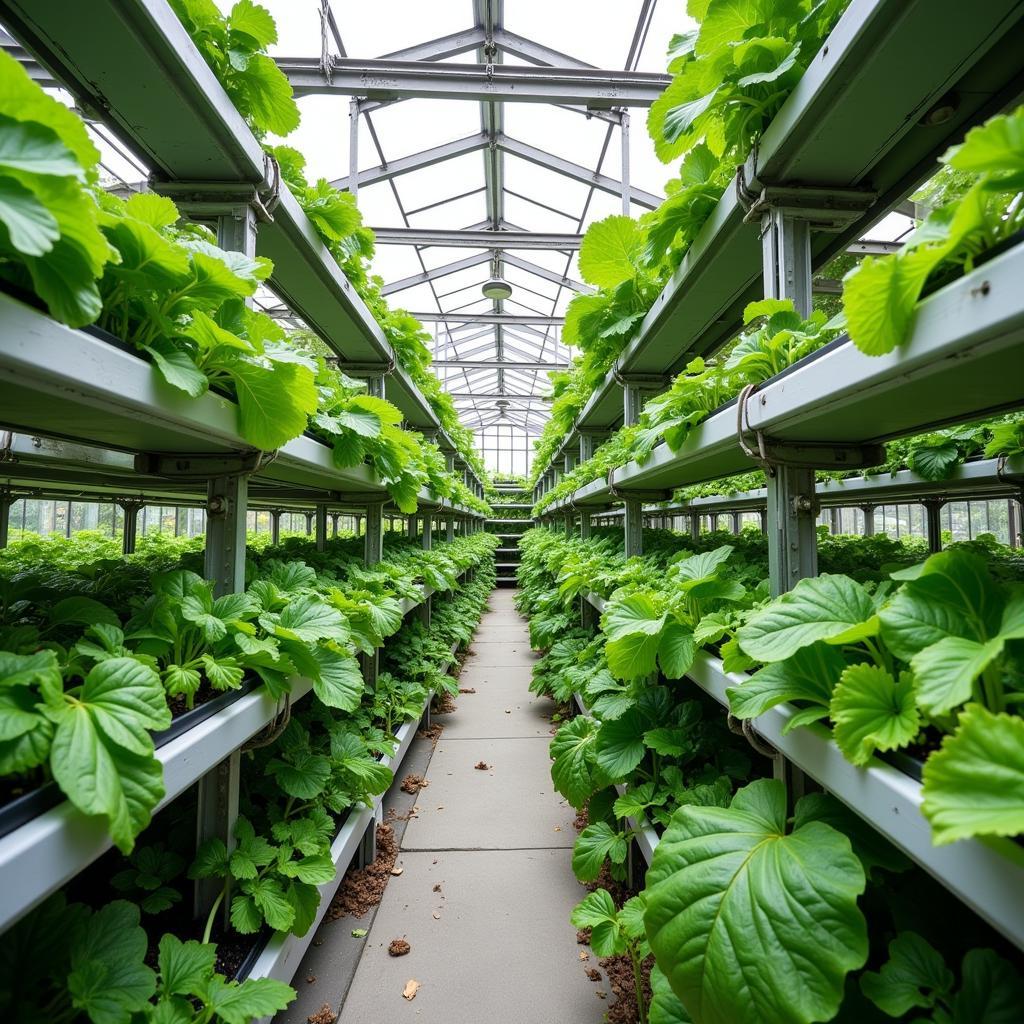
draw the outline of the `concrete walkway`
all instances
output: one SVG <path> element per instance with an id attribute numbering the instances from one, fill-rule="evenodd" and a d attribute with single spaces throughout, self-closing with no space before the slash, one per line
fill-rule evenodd
<path id="1" fill-rule="evenodd" d="M 478 1024 L 482 1021 L 513 1021 L 525 1024 L 598 1024 L 606 1007 L 585 974 L 568 914 L 584 894 L 570 870 L 574 812 L 553 790 L 549 775 L 550 701 L 533 697 L 528 690 L 533 662 L 526 626 L 513 607 L 514 590 L 494 591 L 458 683 L 477 692 L 459 695 L 457 713 L 436 718 L 445 728 L 427 769 L 428 787 L 419 792 L 416 815 L 408 823 L 398 861 L 403 873 L 391 880 L 365 942 L 356 973 L 340 1013 L 339 1024 L 393 1024 L 404 1020 L 443 1024 Z M 400 959 L 389 956 L 386 948 L 394 938 L 406 938 L 412 951 Z M 402 991 L 413 978 L 420 986 L 413 1001 L 404 1000 Z"/>

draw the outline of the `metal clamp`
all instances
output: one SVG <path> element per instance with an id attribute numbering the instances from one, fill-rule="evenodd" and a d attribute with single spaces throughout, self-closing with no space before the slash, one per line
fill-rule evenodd
<path id="1" fill-rule="evenodd" d="M 274 720 L 263 730 L 241 746 L 241 751 L 247 751 L 267 747 L 276 741 L 283 733 L 291 721 L 291 695 L 289 691 L 279 700 Z"/>
<path id="2" fill-rule="evenodd" d="M 759 754 L 773 760 L 777 759 L 781 756 L 778 750 L 766 742 L 754 731 L 752 719 L 737 719 L 731 712 L 727 712 L 727 724 L 730 731 L 745 738 L 750 746 Z"/>

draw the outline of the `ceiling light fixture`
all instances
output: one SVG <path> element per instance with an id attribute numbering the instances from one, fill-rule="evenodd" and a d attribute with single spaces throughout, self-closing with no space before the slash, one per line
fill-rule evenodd
<path id="1" fill-rule="evenodd" d="M 508 299 L 512 293 L 512 286 L 501 277 L 499 262 L 496 256 L 492 263 L 491 277 L 482 285 L 482 292 L 484 296 L 492 300 L 501 301 Z"/>

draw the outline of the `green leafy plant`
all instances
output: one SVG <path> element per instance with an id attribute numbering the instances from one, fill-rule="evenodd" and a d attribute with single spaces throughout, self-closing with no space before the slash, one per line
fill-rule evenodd
<path id="1" fill-rule="evenodd" d="M 299 125 L 300 116 L 288 79 L 265 50 L 277 41 L 276 23 L 267 9 L 249 0 L 238 0 L 227 15 L 223 15 L 211 0 L 172 0 L 172 7 L 185 26 L 206 61 L 212 68 L 234 104 L 258 136 L 268 133 L 285 136 Z"/>
<path id="2" fill-rule="evenodd" d="M 245 1024 L 283 1009 L 296 997 L 292 987 L 272 979 L 230 981 L 215 971 L 216 946 L 161 936 L 155 971 L 147 962 L 147 934 L 139 925 L 139 908 L 119 899 L 94 911 L 80 903 L 69 904 L 59 893 L 0 937 L 0 1011 L 9 1020 L 88 1021 L 92 1024 L 122 1024 L 129 1021 L 157 1024 Z"/>
<path id="3" fill-rule="evenodd" d="M 867 258 L 844 279 L 843 304 L 851 339 L 866 355 L 884 355 L 905 342 L 912 328 L 918 302 L 929 281 L 950 271 L 970 271 L 980 256 L 1024 227 L 1024 106 L 1011 113 L 998 115 L 968 133 L 963 143 L 948 150 L 942 159 L 945 165 L 974 177 L 974 183 L 964 196 L 933 210 L 898 252 L 884 258 Z"/>
<path id="4" fill-rule="evenodd" d="M 617 910 L 609 892 L 601 887 L 588 894 L 574 909 L 570 921 L 576 928 L 591 928 L 590 945 L 599 957 L 627 955 L 632 966 L 638 1017 L 641 1024 L 648 1024 L 648 1012 L 643 981 L 642 964 L 651 951 L 644 932 L 643 918 L 645 906 L 644 898 L 636 895 Z"/>
<path id="5" fill-rule="evenodd" d="M 868 956 L 867 928 L 856 902 L 865 885 L 864 870 L 845 836 L 797 806 L 792 831 L 787 828 L 785 790 L 780 782 L 760 779 L 739 791 L 728 808 L 684 806 L 677 811 L 655 852 L 648 874 L 644 920 L 647 936 L 659 966 L 676 995 L 700 1024 L 771 1024 L 832 1019 L 841 1004 L 846 973 L 862 966 Z"/>
<path id="6" fill-rule="evenodd" d="M 38 294 L 54 317 L 75 327 L 90 323 L 100 314 L 101 302 L 97 282 L 107 263 L 117 255 L 100 230 L 98 208 L 87 186 L 96 179 L 99 154 L 80 119 L 63 104 L 46 94 L 29 76 L 19 62 L 7 54 L 0 54 L 0 271 L 1 277 Z"/>

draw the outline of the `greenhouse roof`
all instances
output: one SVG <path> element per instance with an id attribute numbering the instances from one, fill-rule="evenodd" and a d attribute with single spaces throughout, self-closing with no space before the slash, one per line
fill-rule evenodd
<path id="1" fill-rule="evenodd" d="M 385 0 L 369 9 L 269 0 L 281 34 L 274 52 L 301 98 L 302 124 L 288 140 L 307 156 L 311 173 L 351 188 L 354 173 L 363 217 L 379 234 L 375 267 L 393 304 L 411 310 L 434 336 L 435 372 L 455 398 L 464 423 L 476 429 L 501 420 L 536 434 L 546 417 L 547 371 L 567 364 L 573 353 L 560 343 L 560 325 L 569 299 L 589 287 L 581 283 L 576 263 L 579 237 L 593 221 L 621 211 L 637 215 L 659 203 L 668 170 L 656 160 L 641 118 L 667 80 L 663 73 L 668 40 L 685 25 L 679 11 L 651 0 L 635 3 L 524 0 L 507 6 L 500 0 L 452 0 L 427 5 Z M 512 288 L 507 299 L 486 298 L 480 289 L 496 273 Z M 629 138 L 629 109 L 637 126 Z"/>

